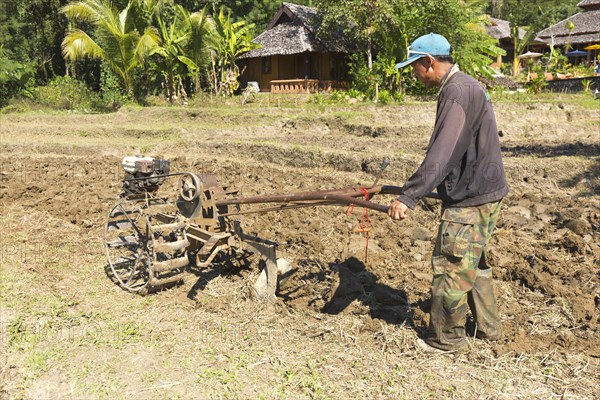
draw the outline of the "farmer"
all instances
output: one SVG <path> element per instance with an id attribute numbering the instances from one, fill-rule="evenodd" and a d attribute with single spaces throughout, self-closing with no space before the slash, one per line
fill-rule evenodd
<path id="1" fill-rule="evenodd" d="M 508 191 L 501 155 L 495 116 L 489 96 L 477 80 L 463 73 L 453 61 L 449 42 L 442 35 L 431 33 L 415 40 L 408 49 L 407 59 L 395 66 L 401 69 L 411 64 L 415 77 L 428 88 L 439 87 L 435 126 L 422 164 L 404 185 L 400 195 L 390 206 L 389 215 L 394 220 L 405 219 L 408 208 L 413 209 L 419 200 L 436 188 L 443 204 L 438 234 L 432 257 L 433 277 L 431 296 L 430 322 L 426 336 L 418 341 L 419 347 L 427 352 L 460 351 L 466 346 L 465 323 L 468 303 L 474 317 L 477 338 L 495 340 L 502 336 L 502 328 L 497 309 L 493 286 L 491 269 L 486 263 L 485 250 L 496 223 L 501 206 L 501 201 Z"/>

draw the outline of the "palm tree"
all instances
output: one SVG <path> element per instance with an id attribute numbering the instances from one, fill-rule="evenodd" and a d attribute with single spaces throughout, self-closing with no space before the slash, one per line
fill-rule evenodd
<path id="1" fill-rule="evenodd" d="M 86 57 L 101 59 L 108 64 L 112 71 L 121 79 L 127 95 L 133 95 L 133 72 L 136 67 L 143 64 L 145 59 L 158 45 L 160 40 L 156 31 L 153 27 L 146 27 L 144 33 L 140 34 L 135 27 L 134 13 L 130 12 L 130 4 L 120 12 L 113 8 L 107 0 L 83 0 L 72 2 L 60 9 L 65 14 L 70 22 L 88 22 L 94 29 L 95 40 L 85 31 L 75 28 L 70 30 L 62 42 L 63 55 L 67 60 L 74 61 Z"/>
<path id="2" fill-rule="evenodd" d="M 195 93 L 199 93 L 200 89 L 200 73 L 201 69 L 207 67 L 211 61 L 211 52 L 210 43 L 215 31 L 215 22 L 208 14 L 205 6 L 202 11 L 192 13 L 189 17 L 191 28 L 191 36 L 188 45 L 188 53 L 193 62 L 198 68 L 192 70 L 191 73 L 194 79 Z"/>

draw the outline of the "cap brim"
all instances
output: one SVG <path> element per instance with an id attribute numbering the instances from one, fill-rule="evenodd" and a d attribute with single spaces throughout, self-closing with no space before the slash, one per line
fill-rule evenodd
<path id="1" fill-rule="evenodd" d="M 422 54 L 415 54 L 405 60 L 395 65 L 396 70 L 397 69 L 400 69 L 405 67 L 411 64 L 420 58 L 424 57 L 426 55 Z"/>

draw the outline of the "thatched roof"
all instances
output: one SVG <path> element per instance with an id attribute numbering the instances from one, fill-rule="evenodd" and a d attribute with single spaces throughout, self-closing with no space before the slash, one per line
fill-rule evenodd
<path id="1" fill-rule="evenodd" d="M 262 45 L 262 48 L 254 49 L 244 54 L 239 58 L 246 58 L 263 57 L 275 55 L 281 55 L 294 54 L 306 52 L 324 52 L 328 50 L 318 41 L 314 39 L 314 35 L 304 27 L 295 25 L 288 23 L 283 23 L 265 31 L 253 40 L 254 42 Z"/>
<path id="2" fill-rule="evenodd" d="M 319 26 L 319 14 L 317 9 L 312 7 L 304 6 L 292 3 L 283 2 L 282 5 L 267 27 L 267 29 L 273 28 L 282 18 L 283 14 L 287 14 L 287 16 L 295 20 L 309 29 L 315 33 Z"/>
<path id="3" fill-rule="evenodd" d="M 600 6 L 600 0 L 584 0 L 577 4 L 578 7 L 585 9 L 590 9 L 599 8 Z"/>
<path id="4" fill-rule="evenodd" d="M 241 55 L 240 59 L 281 55 L 297 54 L 307 52 L 345 52 L 346 47 L 340 40 L 323 40 L 317 39 L 316 34 L 319 24 L 319 17 L 317 9 L 290 3 L 284 2 L 268 25 L 266 30 L 256 37 L 253 42 L 260 44 L 261 48 L 255 49 Z"/>
<path id="5" fill-rule="evenodd" d="M 486 25 L 485 28 L 489 36 L 495 39 L 501 40 L 504 39 L 511 39 L 511 33 L 510 22 L 505 20 L 489 17 L 490 25 Z M 519 27 L 519 38 L 522 39 L 525 35 L 526 31 Z"/>
<path id="6" fill-rule="evenodd" d="M 577 5 L 584 10 L 539 32 L 536 39 L 549 43 L 553 40 L 555 45 L 562 45 L 567 43 L 578 44 L 596 42 L 600 42 L 600 0 L 584 0 Z M 569 32 L 567 25 L 568 20 L 573 23 L 573 30 Z"/>

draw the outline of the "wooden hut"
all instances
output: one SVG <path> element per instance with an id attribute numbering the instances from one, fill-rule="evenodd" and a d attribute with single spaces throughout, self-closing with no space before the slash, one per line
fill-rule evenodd
<path id="1" fill-rule="evenodd" d="M 565 46 L 569 44 L 576 49 L 583 50 L 587 47 L 596 44 L 600 44 L 600 0 L 584 0 L 577 4 L 582 10 L 582 11 L 539 32 L 536 38 L 548 44 L 552 44 L 555 46 Z M 569 31 L 569 26 L 573 27 Z"/>
<path id="2" fill-rule="evenodd" d="M 318 11 L 314 8 L 284 2 L 264 31 L 252 41 L 263 46 L 245 53 L 239 57 L 240 70 L 243 71 L 240 77 L 241 87 L 245 87 L 250 82 L 257 82 L 260 90 L 275 93 L 310 93 L 343 89 L 347 88 L 347 63 L 345 59 L 347 52 L 345 44 L 339 40 L 325 40 L 317 38 L 319 19 Z"/>

